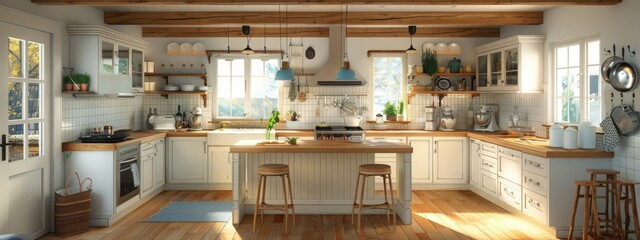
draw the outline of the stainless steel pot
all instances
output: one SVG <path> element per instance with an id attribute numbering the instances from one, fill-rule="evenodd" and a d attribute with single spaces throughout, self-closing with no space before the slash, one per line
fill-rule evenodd
<path id="1" fill-rule="evenodd" d="M 603 79 L 606 83 L 611 83 L 611 78 L 610 80 L 609 74 L 612 68 L 617 64 L 624 61 L 623 60 L 622 58 L 614 55 L 614 56 L 607 58 L 603 63 L 601 67 L 601 75 Z"/>
<path id="2" fill-rule="evenodd" d="M 623 61 L 614 65 L 612 69 L 609 72 L 609 78 L 611 82 L 612 87 L 616 90 L 622 92 L 627 92 L 632 90 L 636 87 L 637 83 L 637 72 L 634 66 L 629 63 Z"/>
<path id="3" fill-rule="evenodd" d="M 629 135 L 633 133 L 638 126 L 640 121 L 637 115 L 632 106 L 625 104 L 612 108 L 611 117 L 614 123 L 618 129 L 620 134 L 625 135 Z"/>

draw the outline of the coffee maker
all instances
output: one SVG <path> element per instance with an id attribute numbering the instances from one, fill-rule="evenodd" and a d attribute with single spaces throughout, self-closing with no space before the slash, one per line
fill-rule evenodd
<path id="1" fill-rule="evenodd" d="M 437 107 L 433 106 L 425 106 L 425 126 L 424 130 L 430 131 L 433 130 L 437 130 L 438 126 L 437 111 L 436 112 Z"/>
<path id="2" fill-rule="evenodd" d="M 474 116 L 474 120 L 475 124 L 474 126 L 474 130 L 479 131 L 495 132 L 500 130 L 498 123 L 499 115 L 498 117 L 499 109 L 499 105 L 495 104 L 481 104 L 479 111 Z"/>

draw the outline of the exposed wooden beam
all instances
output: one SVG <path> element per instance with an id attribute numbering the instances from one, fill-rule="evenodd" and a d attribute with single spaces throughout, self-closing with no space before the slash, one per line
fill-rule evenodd
<path id="1" fill-rule="evenodd" d="M 543 23 L 543 12 L 537 11 L 533 12 L 349 12 L 348 17 L 348 25 L 436 25 L 440 24 L 455 25 L 484 26 L 525 25 L 537 25 Z M 199 25 L 232 24 L 278 24 L 279 12 L 148 12 L 106 11 L 104 15 L 104 22 L 108 24 L 127 25 Z M 289 24 L 341 24 L 341 12 L 289 12 L 287 20 Z"/>
<path id="2" fill-rule="evenodd" d="M 208 63 L 211 63 L 211 58 L 212 58 L 214 54 L 242 54 L 242 51 L 244 50 L 206 50 L 206 52 Z M 266 54 L 276 54 L 283 55 L 284 53 L 283 51 L 279 50 L 267 50 Z M 257 50 L 252 54 L 264 54 L 264 52 L 259 50 Z"/>
<path id="3" fill-rule="evenodd" d="M 227 27 L 200 27 L 196 28 L 182 27 L 142 27 L 142 37 L 227 37 Z M 289 37 L 329 37 L 329 28 L 323 27 L 311 27 L 309 28 L 288 28 L 287 30 Z M 279 28 L 267 28 L 265 33 L 265 29 L 262 27 L 253 27 L 251 30 L 251 36 L 254 37 L 277 37 L 281 36 L 280 33 L 285 34 L 285 30 L 283 28 L 281 33 Z M 245 37 L 242 33 L 240 27 L 236 27 L 229 30 L 229 37 Z"/>
<path id="4" fill-rule="evenodd" d="M 447 28 L 432 28 L 418 27 L 414 37 L 500 37 L 500 28 L 453 28 L 455 27 Z M 348 28 L 348 37 L 410 37 L 406 28 Z"/>
<path id="5" fill-rule="evenodd" d="M 343 5 L 348 4 L 379 5 L 611 5 L 620 3 L 623 0 L 280 0 L 276 1 L 266 0 L 31 0 L 33 3 L 55 5 L 83 5 L 106 6 L 145 5 L 250 5 L 282 5 L 286 4 L 319 5 Z"/>

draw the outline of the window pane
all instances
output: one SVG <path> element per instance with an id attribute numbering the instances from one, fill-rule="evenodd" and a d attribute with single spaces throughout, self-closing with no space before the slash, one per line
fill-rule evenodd
<path id="1" fill-rule="evenodd" d="M 402 65 L 403 67 L 402 58 L 398 57 L 375 57 L 373 60 L 373 75 L 374 87 L 373 91 L 374 95 L 373 100 L 373 110 L 372 114 L 383 113 L 384 105 L 387 101 L 394 103 L 400 102 L 402 95 Z"/>
<path id="2" fill-rule="evenodd" d="M 40 112 L 41 93 L 40 88 L 41 90 L 41 84 L 35 83 L 29 83 L 28 86 L 29 86 L 28 95 L 28 117 L 31 118 L 37 118 L 41 117 Z"/>
<path id="3" fill-rule="evenodd" d="M 588 64 L 590 65 L 597 64 L 595 65 L 599 64 L 600 60 L 600 42 L 598 41 L 592 41 L 594 42 L 589 42 L 587 46 L 587 52 Z"/>
<path id="4" fill-rule="evenodd" d="M 568 55 L 569 59 L 569 66 L 571 67 L 575 67 L 580 66 L 580 45 L 571 45 L 573 46 L 569 46 Z"/>
<path id="5" fill-rule="evenodd" d="M 8 76 L 11 77 L 21 78 L 24 77 L 23 70 L 22 57 L 22 53 L 24 46 L 24 41 L 18 39 L 12 38 L 8 38 L 8 61 L 9 71 Z"/>
<path id="6" fill-rule="evenodd" d="M 556 68 L 563 68 L 568 66 L 568 48 L 566 47 L 561 47 L 563 48 L 558 48 L 556 51 Z"/>
<path id="7" fill-rule="evenodd" d="M 245 92 L 245 81 L 244 77 L 232 77 L 231 80 L 231 97 L 234 98 L 244 98 Z"/>
<path id="8" fill-rule="evenodd" d="M 263 61 L 259 59 L 251 59 L 251 67 L 252 71 L 251 82 L 250 115 L 252 119 L 264 119 L 269 118 L 272 110 L 278 108 L 278 83 L 274 79 L 277 69 L 278 59 L 271 59 L 267 61 Z"/>
<path id="9" fill-rule="evenodd" d="M 230 98 L 231 96 L 231 90 L 230 92 L 231 86 L 231 78 L 229 77 L 218 77 L 218 82 L 217 93 L 218 98 Z"/>
<path id="10" fill-rule="evenodd" d="M 598 66 L 591 66 L 589 67 L 588 68 L 587 81 L 588 91 L 589 97 L 600 97 L 600 67 Z"/>
<path id="11" fill-rule="evenodd" d="M 18 120 L 23 118 L 22 112 L 23 108 L 22 109 L 23 103 L 23 83 L 9 82 L 8 85 L 8 100 L 9 106 L 8 111 L 9 120 Z"/>
<path id="12" fill-rule="evenodd" d="M 117 63 L 118 69 L 118 73 L 125 75 L 128 75 L 129 69 L 129 48 L 122 46 L 118 46 L 118 65 Z"/>
<path id="13" fill-rule="evenodd" d="M 10 162 L 24 159 L 24 128 L 23 124 L 18 124 L 14 125 L 9 125 L 8 128 L 9 137 L 8 141 L 10 145 L 9 146 L 9 160 Z"/>
<path id="14" fill-rule="evenodd" d="M 27 56 L 28 78 L 35 79 L 40 79 L 41 74 L 40 72 L 40 68 L 42 49 L 42 44 L 31 42 L 29 42 L 27 50 Z"/>
<path id="15" fill-rule="evenodd" d="M 244 76 L 245 71 L 244 64 L 244 59 L 233 59 L 231 64 L 232 64 L 231 72 L 232 76 Z"/>
<path id="16" fill-rule="evenodd" d="M 217 62 L 217 66 L 218 70 L 217 72 L 218 76 L 230 76 L 231 72 L 231 61 L 227 61 L 223 59 L 219 59 Z"/>
<path id="17" fill-rule="evenodd" d="M 556 96 L 559 97 L 564 96 L 565 88 L 566 90 L 569 84 L 568 77 L 568 70 L 566 69 L 558 69 L 556 72 Z"/>
<path id="18" fill-rule="evenodd" d="M 567 96 L 572 97 L 579 97 L 582 95 L 580 89 L 580 78 L 579 73 L 580 75 L 580 69 L 578 68 L 570 68 L 568 73 L 568 80 L 569 86 L 568 84 L 569 91 Z"/>
<path id="19" fill-rule="evenodd" d="M 41 147 L 41 140 L 42 136 L 40 131 L 41 123 L 30 123 L 32 124 L 28 124 L 29 129 L 28 130 L 28 157 L 36 157 L 41 155 L 42 148 Z"/>

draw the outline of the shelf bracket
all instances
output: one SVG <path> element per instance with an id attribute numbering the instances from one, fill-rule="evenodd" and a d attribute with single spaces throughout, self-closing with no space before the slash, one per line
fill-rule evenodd
<path id="1" fill-rule="evenodd" d="M 442 102 L 443 98 L 447 95 L 445 94 L 438 94 L 438 106 L 441 107 L 442 107 Z"/>
<path id="2" fill-rule="evenodd" d="M 209 65 L 211 62 L 212 54 L 214 53 L 211 52 L 206 52 L 207 58 Z"/>
<path id="3" fill-rule="evenodd" d="M 208 104 L 207 103 L 207 96 L 209 95 L 204 94 L 202 95 L 200 95 L 203 100 L 204 107 L 206 108 Z"/>
<path id="4" fill-rule="evenodd" d="M 168 76 L 164 75 L 166 76 L 163 76 L 161 77 L 165 80 L 165 84 L 168 85 L 168 80 L 169 82 Z"/>
<path id="5" fill-rule="evenodd" d="M 208 86 L 207 80 L 207 76 L 205 75 L 203 76 L 201 76 L 202 81 L 203 79 L 204 85 L 204 86 Z"/>
<path id="6" fill-rule="evenodd" d="M 160 96 L 166 98 L 164 99 L 168 99 L 168 94 L 160 94 Z"/>

